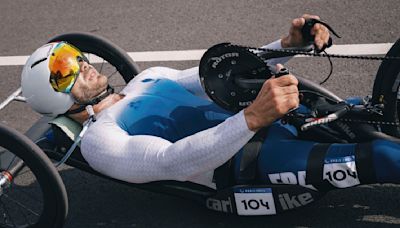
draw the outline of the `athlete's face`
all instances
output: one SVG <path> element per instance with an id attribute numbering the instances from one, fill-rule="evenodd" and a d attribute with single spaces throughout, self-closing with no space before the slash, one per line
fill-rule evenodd
<path id="1" fill-rule="evenodd" d="M 91 65 L 84 61 L 80 61 L 80 73 L 71 91 L 73 97 L 79 102 L 84 102 L 89 100 L 97 96 L 107 88 L 108 82 L 107 77 L 101 74 Z"/>

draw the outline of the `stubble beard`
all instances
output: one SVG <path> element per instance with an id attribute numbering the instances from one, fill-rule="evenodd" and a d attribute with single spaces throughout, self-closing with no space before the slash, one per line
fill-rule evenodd
<path id="1" fill-rule="evenodd" d="M 88 84 L 79 85 L 79 94 L 75 94 L 74 98 L 75 98 L 76 101 L 80 103 L 84 103 L 89 101 L 99 95 L 104 91 L 107 89 L 108 84 L 108 80 L 106 76 L 102 75 L 100 75 L 99 82 L 92 86 L 86 85 Z"/>

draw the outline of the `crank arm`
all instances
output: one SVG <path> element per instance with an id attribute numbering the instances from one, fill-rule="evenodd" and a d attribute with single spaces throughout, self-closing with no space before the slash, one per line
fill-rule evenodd
<path id="1" fill-rule="evenodd" d="M 261 88 L 267 79 L 266 78 L 258 79 L 250 79 L 242 77 L 241 76 L 243 75 L 236 75 L 235 79 L 235 83 L 242 88 L 247 89 L 261 89 Z M 282 69 L 273 75 L 276 79 L 277 78 L 281 76 L 289 74 L 289 70 L 286 68 L 282 68 Z"/>

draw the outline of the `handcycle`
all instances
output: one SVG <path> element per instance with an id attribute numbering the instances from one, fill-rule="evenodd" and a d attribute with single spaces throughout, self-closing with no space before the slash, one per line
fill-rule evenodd
<path id="1" fill-rule="evenodd" d="M 342 143 L 363 142 L 379 138 L 399 142 L 400 130 L 397 95 L 399 84 L 396 74 L 385 74 L 389 70 L 396 70 L 395 59 L 387 59 L 382 63 L 375 80 L 372 98 L 360 100 L 356 103 L 350 103 L 311 81 L 299 77 L 299 89 L 302 94 L 302 104 L 307 108 L 307 112 L 293 111 L 282 120 L 299 128 L 300 139 L 322 142 L 338 142 Z M 44 116 L 32 126 L 24 136 L 4 126 L 0 126 L 0 146 L 5 149 L 0 157 L 3 174 L 0 181 L 3 199 L 15 190 L 7 185 L 16 185 L 12 179 L 24 172 L 24 168 L 28 167 L 36 177 L 42 191 L 43 207 L 33 214 L 37 218 L 32 221 L 25 215 L 17 217 L 23 222 L 12 221 L 10 213 L 3 210 L 4 226 L 13 226 L 30 225 L 34 227 L 61 227 L 66 217 L 68 206 L 65 188 L 56 170 L 49 159 L 58 160 L 64 157 L 73 142 L 59 125 L 48 123 L 54 121 Z M 247 105 L 256 96 L 261 84 L 271 75 L 264 62 L 265 58 L 280 57 L 284 55 L 292 55 L 296 52 L 289 53 L 259 50 L 224 43 L 213 47 L 203 56 L 200 66 L 200 75 L 205 84 L 207 92 L 214 101 L 232 112 L 236 112 Z M 300 195 L 300 186 L 276 185 L 273 192 L 267 185 L 250 184 L 225 186 L 215 189 L 188 182 L 170 181 L 161 181 L 144 184 L 134 184 L 112 179 L 117 182 L 152 191 L 169 194 L 194 200 L 212 210 L 241 215 L 252 215 L 244 213 L 241 207 L 254 207 L 260 204 L 250 200 L 244 205 L 240 204 L 239 195 L 251 193 L 270 194 L 275 210 L 269 210 L 264 214 L 274 214 L 293 209 L 279 203 L 279 196 L 285 194 Z M 140 72 L 133 60 L 120 48 L 105 38 L 85 33 L 70 33 L 54 37 L 50 41 L 65 41 L 74 45 L 84 52 L 95 56 L 93 62 L 99 62 L 101 70 L 105 62 L 111 64 L 126 84 Z M 91 168 L 80 153 L 78 146 L 65 163 L 90 173 L 111 179 Z M 324 195 L 321 192 L 310 190 L 309 195 L 302 197 L 305 205 Z M 24 100 L 19 96 L 20 90 L 18 90 L 1 104 L 2 108 L 12 100 Z M 394 56 L 400 52 L 400 43 L 398 40 L 387 55 Z M 228 58 L 216 59 L 228 53 L 232 55 Z M 217 60 L 219 67 L 213 68 L 213 66 Z M 20 207 L 24 204 L 18 203 L 13 206 Z M 245 165 L 243 173 L 249 170 Z M 225 75 L 233 75 L 228 80 Z M 275 56 L 267 56 L 269 52 Z M 17 162 L 20 158 L 24 163 Z M 29 213 L 34 210 L 28 208 Z M 234 68 L 239 65 L 244 67 Z"/>

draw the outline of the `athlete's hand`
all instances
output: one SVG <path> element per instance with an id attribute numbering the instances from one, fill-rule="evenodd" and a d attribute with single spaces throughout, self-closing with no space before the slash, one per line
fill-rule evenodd
<path id="1" fill-rule="evenodd" d="M 288 35 L 282 39 L 281 43 L 283 48 L 292 47 L 301 47 L 306 45 L 306 43 L 303 39 L 301 30 L 304 24 L 306 19 L 310 19 L 311 18 L 320 20 L 320 16 L 304 14 L 302 17 L 292 20 L 292 24 Z M 319 50 L 321 50 L 328 45 L 328 41 L 330 36 L 329 31 L 323 24 L 316 23 L 311 30 L 311 35 L 315 36 L 314 43 Z"/>
<path id="2" fill-rule="evenodd" d="M 299 94 L 297 86 L 298 85 L 298 81 L 293 75 L 289 74 L 288 75 L 282 76 L 278 78 L 272 78 L 266 81 L 263 85 L 258 95 L 251 105 L 247 107 L 244 111 L 245 118 L 249 129 L 253 131 L 257 131 L 261 128 L 269 125 L 277 119 L 282 117 L 290 110 L 299 107 Z M 278 64 L 277 67 L 278 70 L 284 66 Z"/>

